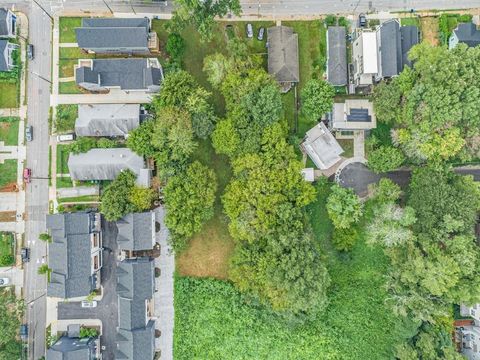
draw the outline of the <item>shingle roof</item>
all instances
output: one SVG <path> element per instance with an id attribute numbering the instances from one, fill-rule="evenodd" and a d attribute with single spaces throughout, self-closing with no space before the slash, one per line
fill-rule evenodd
<path id="1" fill-rule="evenodd" d="M 125 250 L 148 250 L 152 249 L 155 241 L 155 217 L 153 212 L 145 212 L 141 213 L 132 213 L 128 214 L 118 221 L 117 224 L 118 231 L 117 242 L 120 249 Z"/>
<path id="2" fill-rule="evenodd" d="M 94 345 L 93 339 L 84 339 L 72 338 L 65 336 L 61 336 L 47 351 L 46 360 L 89 360 L 93 359 Z"/>
<path id="3" fill-rule="evenodd" d="M 293 33 L 293 29 L 285 26 L 277 26 L 268 28 L 267 32 L 268 44 L 268 72 L 276 78 L 280 82 L 299 82 L 299 68 L 298 45 L 298 35 Z"/>
<path id="4" fill-rule="evenodd" d="M 379 46 L 381 47 L 381 68 L 383 77 L 391 77 L 397 75 L 401 72 L 403 67 L 402 62 L 402 52 L 400 28 L 398 21 L 394 20 L 390 20 L 383 23 L 380 28 L 380 42 Z"/>
<path id="5" fill-rule="evenodd" d="M 0 36 L 5 36 L 9 35 L 8 30 L 7 22 L 7 18 L 8 10 L 4 8 L 0 8 Z"/>
<path id="6" fill-rule="evenodd" d="M 302 145 L 303 148 L 315 164 L 320 169 L 328 169 L 336 163 L 341 160 L 340 156 L 343 152 L 343 150 L 330 132 L 322 122 L 321 122 L 306 133 L 306 137 Z"/>
<path id="7" fill-rule="evenodd" d="M 8 67 L 6 60 L 4 56 L 5 50 L 8 44 L 8 41 L 6 40 L 0 40 L 0 71 L 7 71 L 9 70 Z"/>
<path id="8" fill-rule="evenodd" d="M 114 180 L 120 172 L 126 169 L 130 170 L 138 176 L 141 169 L 145 169 L 145 163 L 142 157 L 136 154 L 128 148 L 112 148 L 108 149 L 93 149 L 85 153 L 73 154 L 69 154 L 68 165 L 70 174 L 72 179 L 77 180 Z"/>
<path id="9" fill-rule="evenodd" d="M 103 28 L 108 27 L 121 27 L 119 28 L 128 27 L 132 28 L 137 27 L 144 28 L 148 30 L 149 26 L 149 19 L 147 18 L 101 18 L 94 17 L 90 18 L 82 18 L 82 27 L 88 27 L 92 28 L 99 27 Z"/>
<path id="10" fill-rule="evenodd" d="M 419 43 L 419 30 L 417 26 L 401 26 L 400 28 L 402 43 L 401 41 L 402 51 L 402 58 L 403 66 L 407 65 L 411 67 L 412 66 L 411 62 L 408 58 L 408 53 L 413 46 Z"/>
<path id="11" fill-rule="evenodd" d="M 336 26 L 328 27 L 327 34 L 328 53 L 327 72 L 327 79 L 332 85 L 339 86 L 347 85 L 347 67 L 346 44 L 346 32 L 345 27 Z"/>
<path id="12" fill-rule="evenodd" d="M 117 340 L 118 346 L 116 350 L 115 359 L 120 360 L 152 360 L 155 354 L 154 347 L 155 349 L 155 323 L 151 319 L 147 324 L 145 328 L 132 330 L 119 329 L 117 335 Z"/>
<path id="13" fill-rule="evenodd" d="M 139 126 L 140 118 L 140 104 L 100 104 L 92 105 L 78 105 L 78 117 L 75 123 L 75 131 L 78 136 L 126 136 L 132 130 Z"/>
<path id="14" fill-rule="evenodd" d="M 92 59 L 93 69 L 88 72 L 83 66 L 76 69 L 76 83 L 79 84 L 83 82 L 87 82 L 97 84 L 97 73 L 100 77 L 100 85 L 108 87 L 118 86 L 122 89 L 127 90 L 132 90 L 147 89 L 152 86 L 160 86 L 161 82 L 163 78 L 161 69 L 155 67 L 149 66 L 149 59 L 143 58 L 131 58 L 129 59 Z"/>
<path id="15" fill-rule="evenodd" d="M 474 47 L 480 44 L 480 30 L 478 30 L 475 24 L 471 23 L 460 23 L 454 31 L 459 41 L 459 42 L 467 44 L 470 47 Z"/>
<path id="16" fill-rule="evenodd" d="M 91 239 L 90 235 L 91 227 L 91 218 L 92 214 L 80 212 L 81 213 L 70 213 L 47 215 L 47 226 L 52 236 L 52 241 L 48 247 L 48 254 L 49 268 L 52 268 L 51 279 L 47 286 L 47 292 L 48 296 L 63 298 L 69 298 L 89 295 L 92 290 L 94 285 L 94 280 L 91 275 Z"/>

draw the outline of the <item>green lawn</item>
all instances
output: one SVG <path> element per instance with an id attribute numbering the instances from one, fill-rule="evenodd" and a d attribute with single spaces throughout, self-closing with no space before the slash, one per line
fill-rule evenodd
<path id="1" fill-rule="evenodd" d="M 14 108 L 18 107 L 18 102 L 17 85 L 16 83 L 6 82 L 0 82 L 0 108 Z"/>
<path id="2" fill-rule="evenodd" d="M 73 184 L 70 177 L 63 177 L 57 176 L 56 183 L 56 187 L 59 188 L 69 188 L 73 187 Z"/>
<path id="3" fill-rule="evenodd" d="M 18 145 L 19 117 L 0 117 L 0 141 L 3 141 L 5 145 L 11 145 L 13 146 Z"/>
<path id="4" fill-rule="evenodd" d="M 55 122 L 55 128 L 57 132 L 62 132 L 73 131 L 75 126 L 75 122 L 77 118 L 78 114 L 78 105 L 74 104 L 62 104 L 57 106 L 57 116 Z"/>
<path id="5" fill-rule="evenodd" d="M 59 39 L 60 43 L 71 43 L 76 42 L 76 37 L 74 29 L 81 26 L 81 17 L 59 17 L 59 23 L 60 37 Z"/>
<path id="6" fill-rule="evenodd" d="M 348 158 L 353 157 L 354 152 L 353 139 L 339 139 L 338 142 L 344 151 L 344 153 L 340 156 Z"/>
<path id="7" fill-rule="evenodd" d="M 76 85 L 75 81 L 71 81 L 67 82 L 59 82 L 59 93 L 62 94 L 83 94 L 84 92 Z"/>
<path id="8" fill-rule="evenodd" d="M 75 59 L 60 59 L 59 62 L 59 77 L 62 78 L 69 77 L 73 77 L 74 75 L 74 66 L 78 61 Z"/>
<path id="9" fill-rule="evenodd" d="M 88 201 L 94 202 L 98 202 L 99 200 L 99 196 L 95 195 L 86 195 L 84 196 L 72 197 L 62 198 L 58 198 L 58 202 L 60 203 L 64 203 L 81 202 L 90 202 Z"/>
<path id="10" fill-rule="evenodd" d="M 0 266 L 8 266 L 13 265 L 15 261 L 14 254 L 15 256 L 14 247 L 14 237 L 13 233 L 5 232 L 0 232 Z"/>
<path id="11" fill-rule="evenodd" d="M 12 183 L 16 183 L 17 177 L 17 160 L 13 159 L 8 159 L 2 164 L 0 164 L 0 188 L 8 184 Z"/>
<path id="12" fill-rule="evenodd" d="M 57 149 L 56 168 L 57 174 L 67 174 L 69 173 L 68 164 L 68 160 L 69 152 L 68 145 L 57 145 Z"/>
<path id="13" fill-rule="evenodd" d="M 401 18 L 400 21 L 402 26 L 416 26 L 420 28 L 420 22 L 418 17 L 404 17 L 406 18 Z"/>
<path id="14" fill-rule="evenodd" d="M 350 254 L 339 253 L 331 247 L 330 239 L 332 228 L 324 205 L 328 194 L 329 184 L 320 185 L 317 201 L 308 209 L 316 240 L 323 253 L 332 281 L 328 294 L 330 302 L 324 313 L 312 322 L 296 326 L 272 315 L 267 310 L 249 305 L 230 283 L 216 280 L 176 277 L 175 282 L 175 310 L 174 348 L 175 358 L 180 360 L 196 358 L 209 359 L 312 359 L 378 360 L 391 359 L 394 347 L 412 335 L 415 326 L 394 315 L 386 302 L 385 277 L 388 267 L 388 260 L 380 247 L 370 248 L 364 242 L 364 221 L 359 227 L 360 238 Z M 373 215 L 368 211 L 368 217 Z"/>

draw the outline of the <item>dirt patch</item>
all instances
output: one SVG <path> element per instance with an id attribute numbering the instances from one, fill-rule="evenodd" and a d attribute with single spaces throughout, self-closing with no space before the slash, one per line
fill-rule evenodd
<path id="1" fill-rule="evenodd" d="M 16 183 L 10 183 L 8 184 L 7 184 L 2 187 L 0 187 L 0 192 L 16 192 L 18 191 L 18 187 Z"/>
<path id="2" fill-rule="evenodd" d="M 0 212 L 0 222 L 12 222 L 16 221 L 16 212 L 14 211 L 3 211 L 5 212 Z"/>
<path id="3" fill-rule="evenodd" d="M 232 238 L 228 234 L 227 225 L 220 220 L 218 216 L 206 224 L 204 231 L 202 231 L 201 236 L 196 236 L 192 238 L 187 249 L 177 256 L 176 262 L 178 272 L 183 276 L 208 277 L 212 277 L 220 279 L 228 279 L 228 270 L 229 260 L 234 248 L 234 243 Z"/>
<path id="4" fill-rule="evenodd" d="M 439 23 L 437 17 L 422 17 L 420 19 L 422 39 L 430 44 L 434 46 L 438 46 L 440 42 L 439 37 Z"/>

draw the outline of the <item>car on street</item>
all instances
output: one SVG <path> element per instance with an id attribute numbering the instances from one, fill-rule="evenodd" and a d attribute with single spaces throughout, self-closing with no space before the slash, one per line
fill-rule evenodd
<path id="1" fill-rule="evenodd" d="M 27 56 L 29 60 L 33 60 L 34 58 L 34 48 L 32 44 L 28 44 L 27 49 Z"/>
<path id="2" fill-rule="evenodd" d="M 259 30 L 257 38 L 260 41 L 262 41 L 264 37 L 265 29 L 264 27 L 261 27 Z"/>
<path id="3" fill-rule="evenodd" d="M 31 249 L 23 247 L 25 248 L 21 248 L 21 258 L 23 263 L 28 262 L 29 262 L 30 258 L 30 250 Z"/>
<path id="4" fill-rule="evenodd" d="M 84 308 L 93 308 L 97 307 L 97 301 L 91 301 L 83 300 L 81 303 L 81 307 Z"/>
<path id="5" fill-rule="evenodd" d="M 254 33 L 253 32 L 253 27 L 251 23 L 248 23 L 247 26 L 246 31 L 248 39 L 249 38 L 253 38 Z"/>
<path id="6" fill-rule="evenodd" d="M 28 326 L 27 324 L 23 324 L 19 326 L 21 327 L 20 328 L 19 333 L 21 340 L 26 341 L 28 340 Z"/>
<path id="7" fill-rule="evenodd" d="M 0 287 L 5 286 L 7 286 L 10 282 L 11 281 L 7 278 L 0 278 Z"/>
<path id="8" fill-rule="evenodd" d="M 366 15 L 362 13 L 360 14 L 359 15 L 359 26 L 361 27 L 365 27 L 367 26 L 367 22 Z"/>
<path id="9" fill-rule="evenodd" d="M 30 183 L 31 181 L 31 169 L 29 168 L 25 168 L 23 174 L 23 178 L 26 183 Z"/>
<path id="10" fill-rule="evenodd" d="M 33 140 L 33 127 L 31 125 L 27 125 L 29 126 L 26 126 L 25 132 L 26 140 L 30 142 L 31 141 Z"/>
<path id="11" fill-rule="evenodd" d="M 62 142 L 71 141 L 75 140 L 75 134 L 73 133 L 69 133 L 67 134 L 63 134 L 57 135 L 57 142 Z"/>

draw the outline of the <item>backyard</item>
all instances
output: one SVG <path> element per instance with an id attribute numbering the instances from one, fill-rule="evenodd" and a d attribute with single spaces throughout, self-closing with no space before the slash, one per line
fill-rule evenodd
<path id="1" fill-rule="evenodd" d="M 18 145 L 18 141 L 19 117 L 0 117 L 0 142 L 4 142 L 4 145 L 10 146 L 14 146 Z"/>

